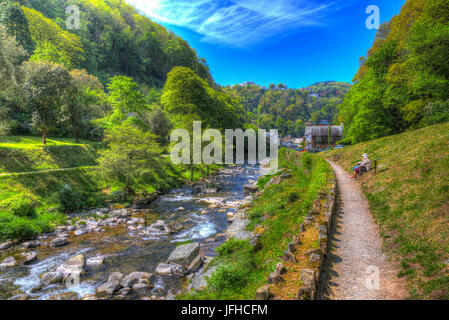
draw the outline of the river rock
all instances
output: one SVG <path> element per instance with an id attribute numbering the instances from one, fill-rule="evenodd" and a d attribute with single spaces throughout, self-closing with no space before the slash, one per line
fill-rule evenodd
<path id="1" fill-rule="evenodd" d="M 61 272 L 65 275 L 63 276 L 66 277 L 72 275 L 80 275 L 84 272 L 85 264 L 85 257 L 82 253 L 78 255 L 73 257 L 67 260 L 65 263 L 58 267 L 57 272 Z"/>
<path id="2" fill-rule="evenodd" d="M 217 271 L 218 267 L 219 266 L 213 266 L 209 268 L 204 272 L 202 272 L 196 275 L 192 280 L 192 287 L 197 291 L 207 287 L 207 278 L 211 276 Z"/>
<path id="3" fill-rule="evenodd" d="M 248 231 L 238 231 L 234 234 L 233 238 L 239 240 L 248 240 L 249 242 L 254 248 L 258 246 L 259 242 L 259 237 L 261 236 Z"/>
<path id="4" fill-rule="evenodd" d="M 245 230 L 249 223 L 249 220 L 236 218 L 238 219 L 234 219 L 234 220 L 230 226 L 228 228 L 226 232 L 227 237 L 234 237 L 235 234 L 240 231 L 245 231 Z"/>
<path id="5" fill-rule="evenodd" d="M 172 222 L 167 224 L 167 228 L 168 228 L 170 233 L 175 233 L 183 229 L 183 227 L 180 223 L 176 222 Z"/>
<path id="6" fill-rule="evenodd" d="M 23 243 L 23 246 L 26 248 L 35 248 L 41 245 L 41 243 L 40 242 L 36 240 L 37 241 L 32 241 Z"/>
<path id="7" fill-rule="evenodd" d="M 56 283 L 58 283 L 62 282 L 65 276 L 64 273 L 63 273 L 59 271 L 52 271 L 54 272 L 49 272 L 45 273 L 42 275 L 40 280 L 42 284 L 44 286 Z"/>
<path id="8" fill-rule="evenodd" d="M 8 241 L 0 243 L 0 250 L 5 250 L 11 247 L 14 243 L 11 241 Z"/>
<path id="9" fill-rule="evenodd" d="M 95 295 L 91 294 L 85 294 L 82 298 L 81 300 L 98 300 L 98 299 Z"/>
<path id="10" fill-rule="evenodd" d="M 53 296 L 49 298 L 47 299 L 49 300 L 78 300 L 78 296 L 76 293 L 72 292 L 63 292 L 65 293 L 60 293 Z"/>
<path id="11" fill-rule="evenodd" d="M 152 274 L 151 273 L 139 272 L 134 272 L 130 274 L 123 277 L 121 281 L 121 285 L 124 287 L 133 287 L 133 285 L 139 282 L 142 282 L 142 280 L 147 280 L 151 278 L 152 276 Z"/>
<path id="12" fill-rule="evenodd" d="M 195 272 L 202 266 L 203 262 L 203 260 L 201 256 L 197 256 L 191 263 L 188 268 L 188 272 L 190 273 Z"/>
<path id="13" fill-rule="evenodd" d="M 13 267 L 17 265 L 17 262 L 14 257 L 11 256 L 4 258 L 0 265 L 0 269 L 2 268 L 6 268 Z"/>
<path id="14" fill-rule="evenodd" d="M 103 256 L 95 256 L 97 257 L 92 257 L 87 259 L 86 262 L 86 266 L 93 267 L 99 266 L 103 264 L 104 262 L 105 257 Z"/>
<path id="15" fill-rule="evenodd" d="M 108 296 L 112 296 L 116 291 L 120 289 L 121 285 L 121 281 L 124 275 L 118 272 L 114 272 L 109 275 L 107 282 L 106 282 L 99 286 L 96 290 L 96 295 L 100 297 Z"/>
<path id="16" fill-rule="evenodd" d="M 50 246 L 55 247 L 57 247 L 65 245 L 69 242 L 68 241 L 66 237 L 59 237 L 54 239 L 50 242 Z"/>
<path id="17" fill-rule="evenodd" d="M 87 233 L 89 232 L 85 229 L 79 229 L 75 231 L 74 234 L 75 236 L 79 236 Z"/>
<path id="18" fill-rule="evenodd" d="M 18 294 L 16 295 L 11 297 L 6 300 L 26 300 L 30 297 L 29 296 L 28 294 Z"/>
<path id="19" fill-rule="evenodd" d="M 185 267 L 181 265 L 175 264 L 169 263 L 171 264 L 164 263 L 160 263 L 156 268 L 156 273 L 163 275 L 184 275 L 186 271 Z"/>
<path id="20" fill-rule="evenodd" d="M 200 250 L 200 244 L 198 243 L 189 243 L 176 247 L 167 260 L 167 263 L 173 263 L 182 265 L 186 266 L 190 264 L 198 255 Z"/>
<path id="21" fill-rule="evenodd" d="M 112 211 L 109 213 L 109 217 L 114 218 L 122 217 L 126 217 L 130 215 L 127 210 L 128 209 L 119 209 L 121 210 L 116 210 Z"/>
<path id="22" fill-rule="evenodd" d="M 254 193 L 256 193 L 258 190 L 259 189 L 257 185 L 255 184 L 253 185 L 243 185 L 243 188 L 245 192 Z"/>
<path id="23" fill-rule="evenodd" d="M 24 261 L 21 263 L 25 264 L 28 264 L 36 260 L 37 258 L 37 253 L 35 252 L 31 252 L 27 253 L 22 253 L 21 256 L 24 257 Z"/>
<path id="24" fill-rule="evenodd" d="M 146 229 L 146 234 L 149 235 L 158 236 L 167 235 L 171 232 L 165 221 L 161 220 L 159 220 Z"/>

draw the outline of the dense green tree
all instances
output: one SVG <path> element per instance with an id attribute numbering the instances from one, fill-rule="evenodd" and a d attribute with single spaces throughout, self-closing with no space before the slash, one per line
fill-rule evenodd
<path id="1" fill-rule="evenodd" d="M 6 26 L 7 34 L 16 38 L 16 40 L 20 46 L 26 50 L 28 54 L 31 54 L 34 49 L 34 43 L 31 37 L 28 21 L 22 9 L 16 4 L 8 1 L 4 1 L 6 2 L 0 3 L 0 24 Z"/>
<path id="2" fill-rule="evenodd" d="M 107 129 L 105 141 L 108 145 L 107 149 L 101 151 L 101 157 L 99 161 L 102 167 L 104 175 L 109 178 L 119 182 L 123 187 L 126 197 L 133 193 L 133 181 L 140 176 L 143 171 L 151 167 L 155 157 L 160 153 L 160 148 L 156 141 L 155 137 L 149 132 L 145 132 L 128 121 Z"/>
<path id="3" fill-rule="evenodd" d="M 90 125 L 92 120 L 101 116 L 102 112 L 100 107 L 103 94 L 103 86 L 95 76 L 90 75 L 84 70 L 72 70 L 70 73 L 70 83 L 66 91 L 65 103 L 62 108 L 63 114 L 63 120 L 67 125 L 68 129 L 72 132 L 78 144 L 81 135 L 86 136 L 86 132 Z"/>
<path id="4" fill-rule="evenodd" d="M 145 102 L 144 96 L 142 94 L 139 90 L 138 84 L 134 82 L 132 78 L 121 76 L 113 77 L 107 87 L 109 94 L 107 101 L 112 106 L 112 112 L 106 116 L 103 122 L 106 127 L 112 127 L 120 124 L 126 120 L 134 121 L 136 123 L 141 123 L 143 118 L 145 117 L 145 111 L 149 110 L 149 106 Z"/>
<path id="5" fill-rule="evenodd" d="M 24 66 L 24 80 L 22 89 L 27 100 L 25 107 L 32 115 L 32 126 L 41 132 L 42 138 L 42 142 L 45 146 L 48 132 L 56 123 L 60 114 L 60 105 L 64 102 L 63 98 L 67 89 L 70 84 L 70 75 L 67 69 L 63 66 L 47 62 L 27 62 Z"/>
<path id="6" fill-rule="evenodd" d="M 150 130 L 157 138 L 158 143 L 162 145 L 166 145 L 169 140 L 169 134 L 173 126 L 171 122 L 167 113 L 163 109 L 158 106 L 154 106 L 148 115 L 147 120 L 148 125 Z"/>

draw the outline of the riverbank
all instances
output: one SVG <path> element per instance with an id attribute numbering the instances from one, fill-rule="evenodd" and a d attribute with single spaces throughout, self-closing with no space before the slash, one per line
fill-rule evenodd
<path id="1" fill-rule="evenodd" d="M 140 208 L 114 206 L 110 208 L 97 209 L 83 214 L 70 214 L 70 224 L 58 227 L 54 233 L 41 236 L 34 241 L 16 244 L 0 252 L 2 262 L 9 257 L 14 258 L 15 263 L 0 270 L 0 299 L 7 299 L 14 296 L 31 299 L 69 298 L 102 299 L 162 299 L 173 298 L 183 286 L 186 274 L 158 274 L 156 268 L 162 262 L 166 262 L 171 252 L 179 245 L 186 243 L 198 243 L 200 248 L 199 253 L 206 262 L 216 255 L 215 248 L 224 242 L 223 234 L 228 226 L 228 219 L 245 198 L 242 185 L 256 182 L 258 175 L 257 168 L 249 166 L 221 169 L 218 175 L 199 185 L 187 185 L 160 196 Z M 67 289 L 64 271 L 74 258 L 81 272 L 80 287 Z M 109 288 L 111 294 L 97 292 L 102 285 Z M 125 282 L 131 278 L 131 282 Z"/>
<path id="2" fill-rule="evenodd" d="M 179 296 L 180 299 L 218 299 L 222 300 L 235 299 L 297 299 L 301 268 L 311 268 L 308 256 L 300 254 L 321 247 L 318 238 L 318 228 L 303 228 L 307 221 L 311 222 L 314 218 L 308 216 L 320 192 L 330 187 L 333 174 L 329 165 L 322 159 L 314 155 L 295 152 L 287 149 L 281 149 L 279 162 L 280 170 L 276 175 L 262 177 L 257 183 L 260 191 L 253 195 L 253 200 L 240 208 L 233 223 L 226 232 L 228 240 L 217 249 L 218 256 L 205 268 L 202 277 L 192 279 L 192 284 L 186 288 L 191 292 Z M 294 246 L 295 250 L 295 259 L 289 260 Z M 264 286 L 270 282 L 269 288 Z M 278 277 L 271 277 L 283 273 Z"/>

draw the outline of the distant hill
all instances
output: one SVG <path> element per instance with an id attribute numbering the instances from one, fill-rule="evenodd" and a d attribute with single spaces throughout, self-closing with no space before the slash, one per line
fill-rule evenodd
<path id="1" fill-rule="evenodd" d="M 343 101 L 345 94 L 349 91 L 351 84 L 342 82 L 328 81 L 314 84 L 305 88 L 297 89 L 291 89 L 283 84 L 271 85 L 267 88 L 250 82 L 246 82 L 240 85 L 227 86 L 224 90 L 239 99 L 242 103 L 247 113 L 250 120 L 256 125 L 262 128 L 269 129 L 277 128 L 281 134 L 290 134 L 296 136 L 300 136 L 304 135 L 304 129 L 307 122 L 318 124 L 325 119 L 330 122 L 339 123 L 336 117 L 338 105 Z"/>
<path id="2" fill-rule="evenodd" d="M 127 4 L 122 0 L 16 0 L 24 7 L 32 10 L 24 9 L 29 23 L 32 38 L 36 43 L 37 54 L 50 56 L 54 62 L 64 62 L 68 60 L 60 55 L 66 51 L 69 55 L 75 50 L 80 54 L 71 61 L 75 69 L 84 69 L 96 76 L 105 84 L 110 77 L 117 75 L 125 75 L 133 78 L 141 84 L 145 84 L 151 87 L 163 87 L 167 74 L 175 66 L 182 66 L 191 68 L 201 77 L 213 83 L 209 70 L 204 59 L 200 58 L 187 42 L 162 26 L 139 14 L 134 7 Z M 67 30 L 66 23 L 67 16 L 66 8 L 73 5 L 79 6 L 80 12 L 80 29 Z M 54 61 L 58 55 L 61 61 Z"/>

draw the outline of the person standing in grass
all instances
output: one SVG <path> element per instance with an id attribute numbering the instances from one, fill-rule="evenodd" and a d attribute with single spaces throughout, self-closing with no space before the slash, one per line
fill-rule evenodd
<path id="1" fill-rule="evenodd" d="M 362 156 L 363 160 L 361 162 L 357 163 L 357 166 L 353 168 L 354 172 L 354 175 L 350 177 L 353 179 L 357 178 L 360 173 L 360 169 L 361 171 L 364 167 L 367 171 L 371 165 L 371 161 L 366 153 L 365 152 Z"/>

